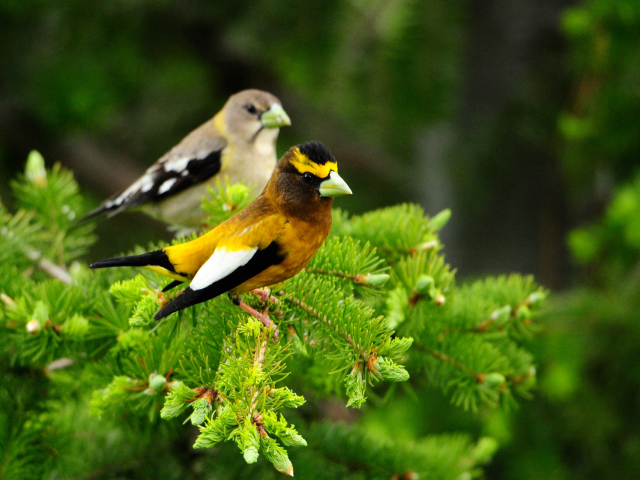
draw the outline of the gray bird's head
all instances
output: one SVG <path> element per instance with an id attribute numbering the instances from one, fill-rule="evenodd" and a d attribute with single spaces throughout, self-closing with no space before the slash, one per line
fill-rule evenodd
<path id="1" fill-rule="evenodd" d="M 279 127 L 291 125 L 291 121 L 282 107 L 280 100 L 268 92 L 252 89 L 242 91 L 231 96 L 223 108 L 227 135 L 235 142 L 239 144 L 246 143 L 253 143 L 260 140 L 273 143 L 274 147 L 279 131 Z"/>

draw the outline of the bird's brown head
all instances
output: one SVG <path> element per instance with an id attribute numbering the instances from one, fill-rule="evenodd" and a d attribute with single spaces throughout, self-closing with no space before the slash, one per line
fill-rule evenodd
<path id="1" fill-rule="evenodd" d="M 323 143 L 314 141 L 305 143 L 291 148 L 279 161 L 273 174 L 265 190 L 266 194 L 273 198 L 277 198 L 282 208 L 291 215 L 311 220 L 315 217 L 325 215 L 329 212 L 335 197 L 352 194 L 351 190 L 346 183 L 338 174 L 337 160 Z"/>
<path id="2" fill-rule="evenodd" d="M 280 100 L 270 93 L 259 90 L 251 89 L 242 91 L 231 96 L 226 103 L 223 109 L 227 135 L 237 143 L 254 143 L 259 137 L 266 136 L 266 140 L 275 142 L 277 138 L 279 127 L 291 125 L 291 121 L 282 107 Z"/>

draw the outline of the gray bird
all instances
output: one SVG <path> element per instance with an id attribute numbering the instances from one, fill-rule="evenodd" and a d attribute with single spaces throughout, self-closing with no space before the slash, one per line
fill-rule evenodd
<path id="1" fill-rule="evenodd" d="M 192 230 L 201 227 L 206 215 L 199 206 L 209 186 L 216 187 L 217 179 L 234 183 L 244 182 L 253 189 L 254 196 L 261 192 L 271 176 L 277 162 L 276 143 L 280 127 L 292 124 L 278 98 L 267 92 L 252 89 L 242 91 L 231 96 L 220 111 L 211 119 L 193 131 L 149 168 L 143 175 L 126 189 L 112 196 L 99 207 L 87 215 L 85 219 L 104 213 L 110 217 L 122 211 L 138 207 L 147 214 L 181 229 Z"/>

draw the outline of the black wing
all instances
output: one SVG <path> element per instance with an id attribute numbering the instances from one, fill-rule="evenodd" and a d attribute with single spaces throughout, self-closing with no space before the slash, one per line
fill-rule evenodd
<path id="1" fill-rule="evenodd" d="M 81 219 L 87 219 L 108 211 L 111 217 L 123 210 L 151 202 L 155 202 L 165 199 L 197 184 L 205 182 L 218 173 L 221 168 L 222 149 L 226 146 L 226 142 L 221 142 L 218 136 L 214 142 L 207 142 L 201 146 L 210 148 L 195 152 L 191 151 L 181 157 L 172 151 L 146 171 L 144 175 L 124 191 L 112 196 L 99 207 Z"/>
<path id="2" fill-rule="evenodd" d="M 153 177 L 153 185 L 149 191 L 139 193 L 127 201 L 127 207 L 137 206 L 149 202 L 156 202 L 176 194 L 190 187 L 208 180 L 219 172 L 221 167 L 221 151 L 210 152 L 205 158 L 195 158 L 184 160 L 184 168 L 180 169 L 169 169 L 165 166 L 170 163 L 160 164 Z"/>
<path id="3" fill-rule="evenodd" d="M 164 307 L 154 316 L 154 320 L 159 320 L 175 312 L 193 305 L 209 300 L 229 291 L 260 273 L 272 265 L 276 265 L 282 262 L 284 258 L 279 252 L 280 248 L 277 242 L 273 242 L 263 250 L 258 250 L 248 263 L 238 268 L 226 277 L 216 282 L 205 288 L 198 290 L 193 290 L 189 287 L 183 291 L 180 295 Z"/>

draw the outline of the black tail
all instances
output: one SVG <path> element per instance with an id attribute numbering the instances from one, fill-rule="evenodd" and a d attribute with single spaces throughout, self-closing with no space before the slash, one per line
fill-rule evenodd
<path id="1" fill-rule="evenodd" d="M 103 205 L 102 205 L 77 220 L 77 224 L 85 221 L 96 216 L 100 215 L 109 210 Z"/>
<path id="2" fill-rule="evenodd" d="M 225 290 L 219 287 L 213 291 L 211 287 L 201 290 L 194 291 L 189 286 L 179 295 L 156 313 L 153 320 L 159 320 L 171 314 L 183 309 L 205 301 L 215 297 L 225 292 Z"/>
<path id="3" fill-rule="evenodd" d="M 119 213 L 130 206 L 129 204 L 125 204 L 121 203 L 115 204 L 108 206 L 110 202 L 107 201 L 92 211 L 77 220 L 77 223 L 80 223 L 91 218 L 107 213 L 107 218 L 110 218 Z"/>
<path id="4" fill-rule="evenodd" d="M 174 268 L 165 252 L 161 249 L 156 251 L 138 255 L 112 258 L 101 260 L 90 265 L 91 269 L 129 266 L 133 267 L 160 266 L 172 272 L 175 272 Z"/>
<path id="5" fill-rule="evenodd" d="M 194 292 L 189 288 L 187 288 L 178 296 L 157 312 L 154 317 L 154 320 L 157 321 L 171 314 L 200 302 L 196 302 L 190 301 L 192 296 Z"/>

